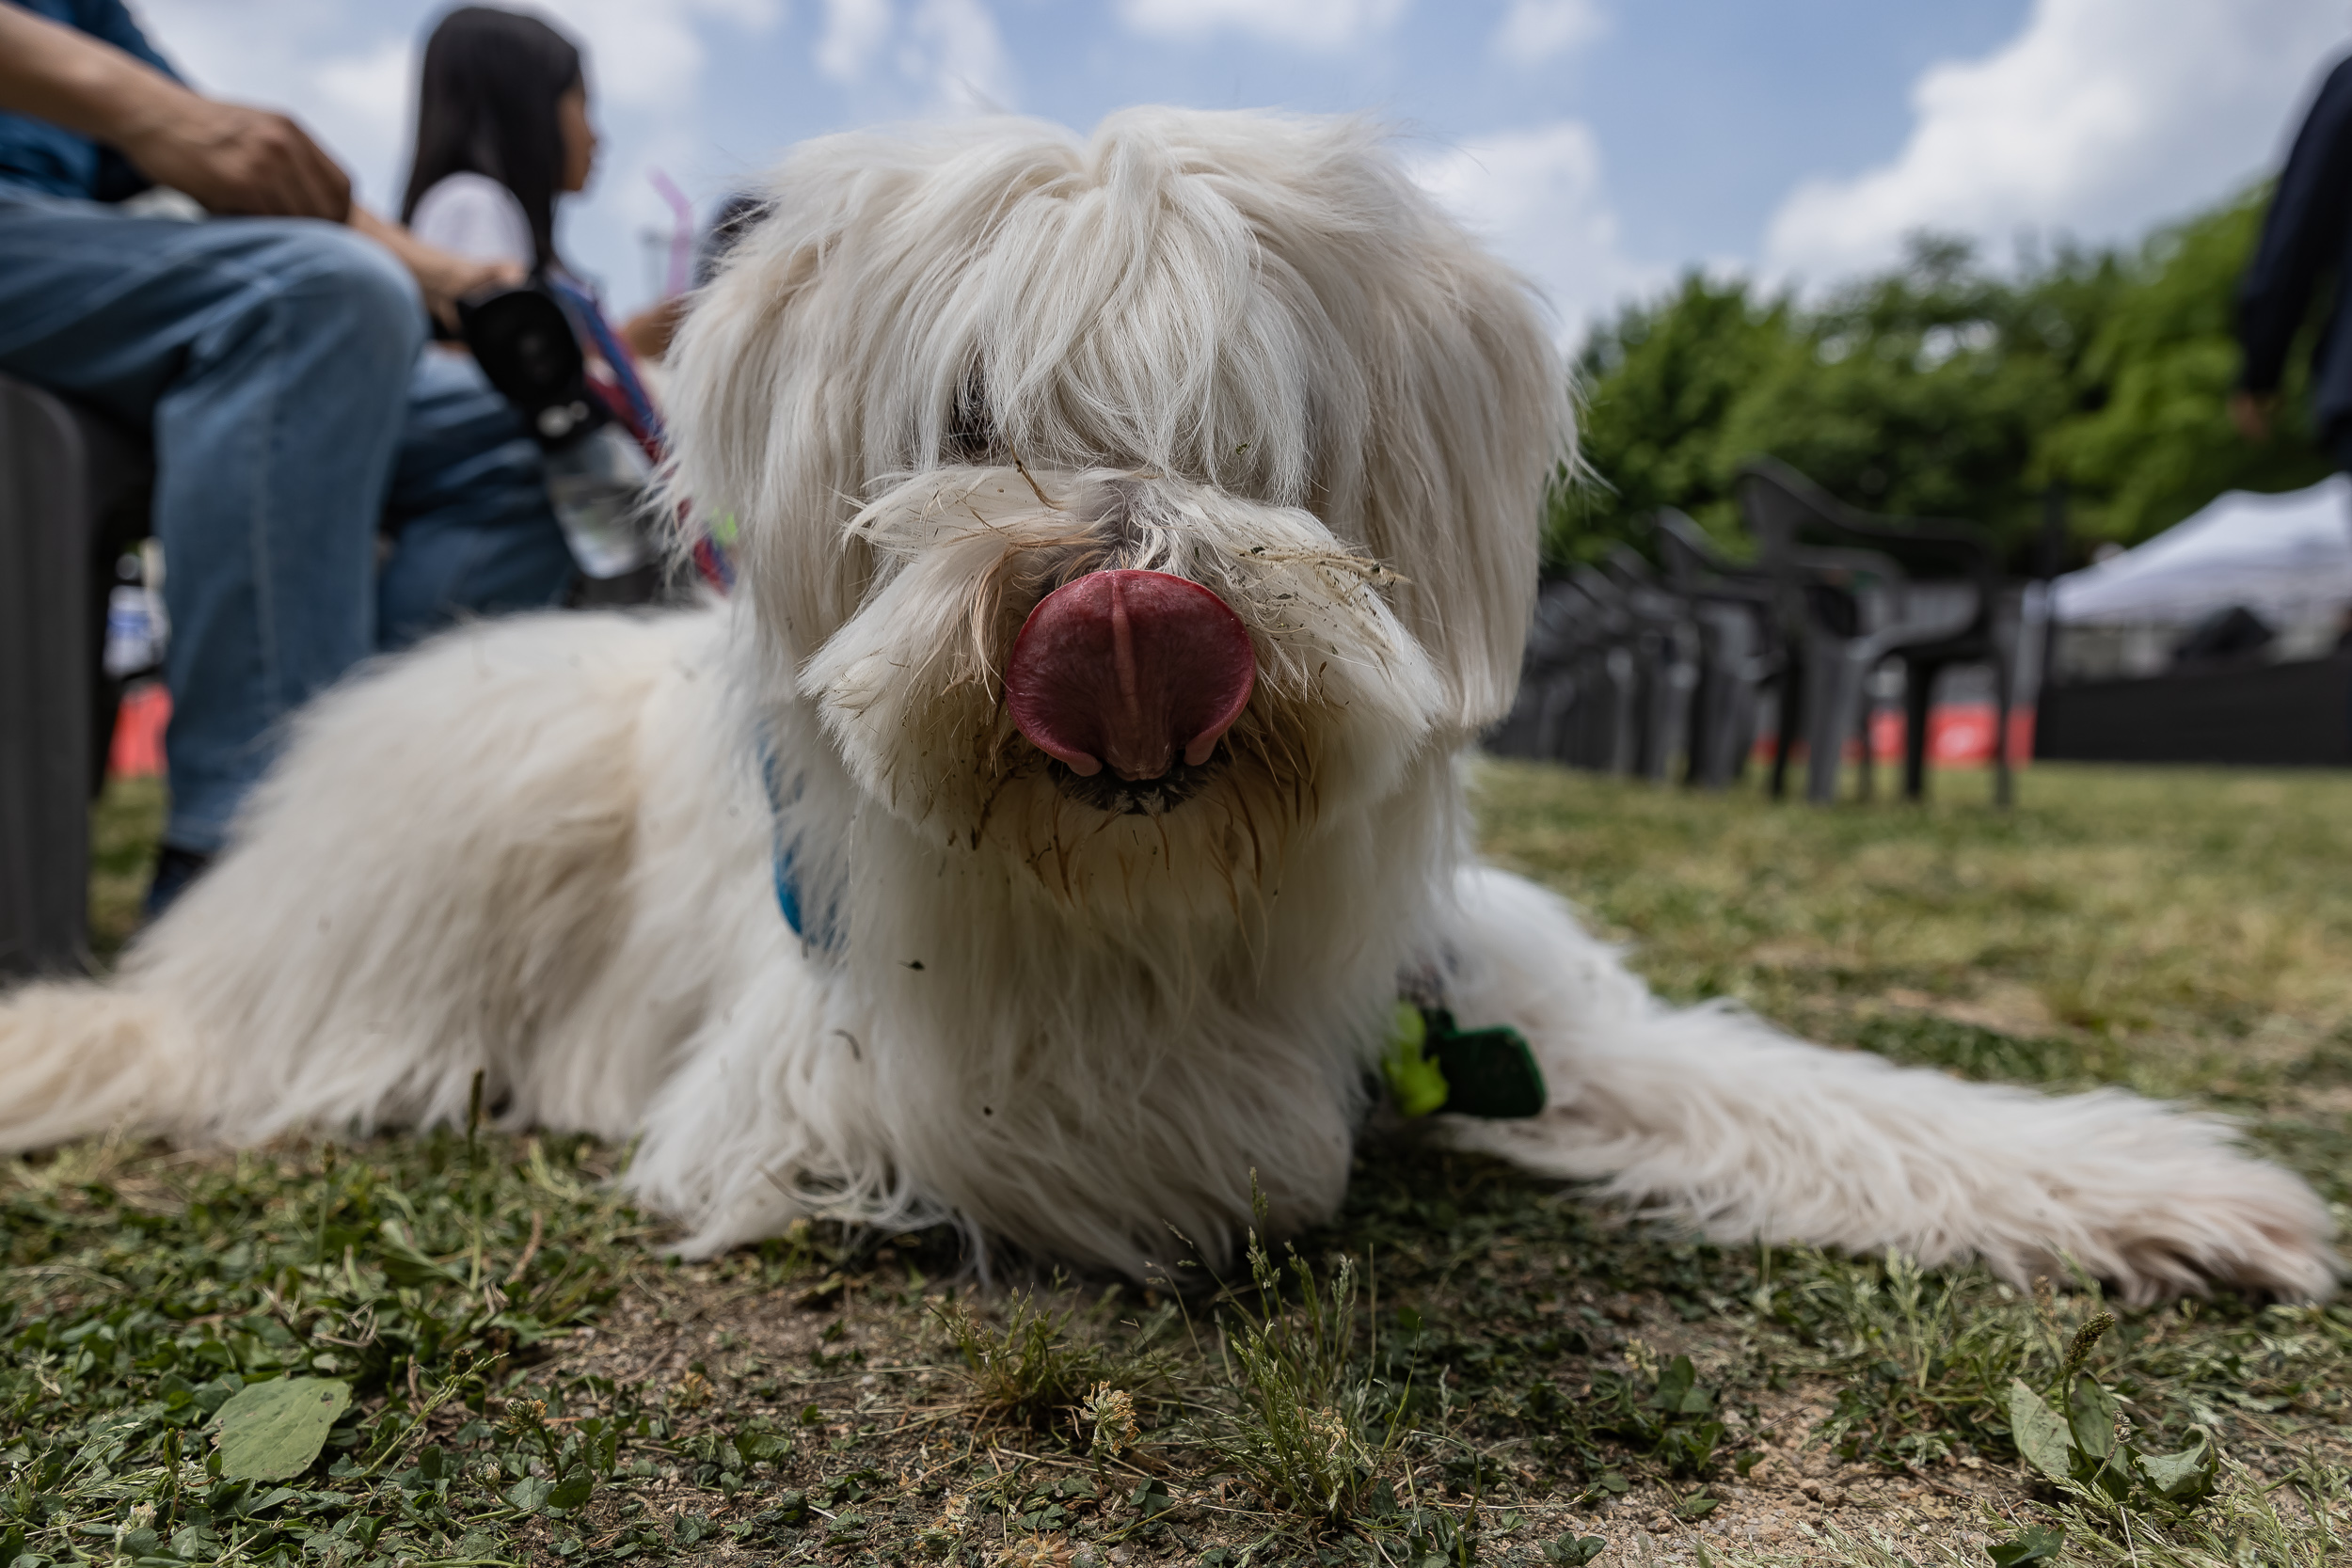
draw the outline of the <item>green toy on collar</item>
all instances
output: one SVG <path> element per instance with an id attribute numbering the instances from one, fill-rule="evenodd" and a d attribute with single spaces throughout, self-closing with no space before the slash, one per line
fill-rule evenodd
<path id="1" fill-rule="evenodd" d="M 1462 1032 L 1448 1010 L 1401 1000 L 1395 1007 L 1382 1061 L 1383 1077 L 1400 1115 L 1409 1119 L 1439 1112 L 1494 1119 L 1525 1118 L 1543 1112 L 1549 1091 L 1525 1036 L 1508 1026 Z"/>

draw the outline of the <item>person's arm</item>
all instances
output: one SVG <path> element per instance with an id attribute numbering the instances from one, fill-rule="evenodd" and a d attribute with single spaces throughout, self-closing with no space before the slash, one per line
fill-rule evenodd
<path id="1" fill-rule="evenodd" d="M 117 147 L 151 179 L 188 194 L 211 212 L 245 215 L 304 216 L 345 223 L 387 246 L 415 277 L 430 307 L 447 319 L 456 299 L 485 288 L 521 281 L 521 268 L 458 258 L 416 241 L 403 230 L 352 205 L 348 178 L 296 123 L 283 115 L 207 100 L 126 51 L 9 5 L 0 4 L 0 107 L 39 118 Z"/>
<path id="2" fill-rule="evenodd" d="M 349 179 L 294 121 L 282 115 L 208 100 L 119 48 L 9 5 L 0 5 L 0 107 L 49 121 L 116 148 L 151 180 L 183 191 L 214 213 L 315 217 L 343 222 L 350 211 Z"/>
<path id="3" fill-rule="evenodd" d="M 2341 261 L 2348 215 L 2352 215 L 2352 58 L 2331 70 L 2298 133 L 2265 214 L 2260 244 L 2238 289 L 2238 329 L 2245 365 L 2231 410 L 2242 432 L 2258 440 L 2267 434 L 2268 417 L 2283 375 L 2287 356 L 2321 274 Z"/>

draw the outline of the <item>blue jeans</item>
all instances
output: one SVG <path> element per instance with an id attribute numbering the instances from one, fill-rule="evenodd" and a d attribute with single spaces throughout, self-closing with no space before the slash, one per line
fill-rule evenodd
<path id="1" fill-rule="evenodd" d="M 380 569 L 376 588 L 378 646 L 388 651 L 404 647 L 463 613 L 479 615 L 548 606 L 559 598 L 571 580 L 575 565 L 549 503 L 542 454 L 521 414 L 490 386 L 471 356 L 428 347 L 415 365 L 383 517 L 395 546 Z"/>
<path id="2" fill-rule="evenodd" d="M 165 603 L 173 628 L 166 673 L 174 706 L 166 746 L 173 799 L 165 841 L 189 850 L 216 851 L 244 796 L 268 764 L 288 715 L 373 651 L 408 641 L 456 613 L 549 604 L 561 595 L 571 570 L 521 421 L 468 362 L 421 350 L 426 323 L 414 284 L 387 251 L 338 226 L 304 220 L 148 218 L 0 184 L 0 371 L 75 399 L 153 438 L 157 473 L 152 527 L 166 552 Z M 397 531 L 378 583 L 378 531 Z"/>

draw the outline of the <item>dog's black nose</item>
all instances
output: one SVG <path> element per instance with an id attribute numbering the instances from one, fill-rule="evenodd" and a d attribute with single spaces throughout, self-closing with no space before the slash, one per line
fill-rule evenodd
<path id="1" fill-rule="evenodd" d="M 1245 708 L 1254 685 L 1255 660 L 1248 631 L 1230 607 L 1211 590 L 1183 578 L 1152 571 L 1111 570 L 1086 575 L 1049 594 L 1031 611 L 1015 644 L 1005 676 L 1008 709 L 1025 736 L 1084 778 L 1105 769 L 1130 783 L 1161 778 L 1177 761 L 1200 767 Z"/>

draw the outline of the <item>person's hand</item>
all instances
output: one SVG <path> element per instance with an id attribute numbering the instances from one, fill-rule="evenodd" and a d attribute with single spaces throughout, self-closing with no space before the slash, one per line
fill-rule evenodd
<path id="1" fill-rule="evenodd" d="M 528 271 L 511 261 L 482 261 L 456 255 L 416 239 L 407 230 L 380 218 L 364 208 L 353 207 L 349 219 L 352 228 L 389 248 L 416 280 L 434 316 L 453 330 L 457 325 L 456 303 L 473 295 L 525 283 Z"/>
<path id="2" fill-rule="evenodd" d="M 2272 433 L 2272 420 L 2278 402 L 2277 394 L 2256 394 L 2242 388 L 2232 392 L 2228 405 L 2231 419 L 2243 438 L 2254 444 L 2264 444 L 2269 440 Z"/>
<path id="3" fill-rule="evenodd" d="M 458 324 L 456 303 L 477 295 L 523 284 L 530 275 L 514 261 L 485 261 L 460 257 L 414 241 L 415 254 L 403 256 L 423 293 L 428 309 L 446 325 L 454 330 Z"/>
<path id="4" fill-rule="evenodd" d="M 206 99 L 183 91 L 157 95 L 119 136 L 119 149 L 150 180 L 183 192 L 215 214 L 309 217 L 342 223 L 351 212 L 350 179 L 294 120 L 281 114 Z"/>
<path id="5" fill-rule="evenodd" d="M 685 313 L 688 296 L 675 295 L 644 309 L 628 318 L 618 329 L 621 339 L 640 360 L 660 361 L 665 356 Z"/>

